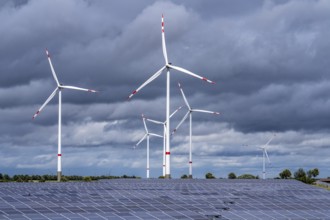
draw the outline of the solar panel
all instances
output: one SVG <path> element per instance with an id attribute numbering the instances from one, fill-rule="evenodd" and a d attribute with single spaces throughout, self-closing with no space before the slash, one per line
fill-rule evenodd
<path id="1" fill-rule="evenodd" d="M 248 220 L 263 219 L 330 219 L 330 191 L 309 185 L 293 180 L 184 180 L 177 179 L 169 180 L 152 179 L 148 180 L 142 179 L 120 179 L 92 182 L 76 182 L 56 183 L 52 182 L 40 183 L 0 183 L 0 219 L 244 219 Z"/>

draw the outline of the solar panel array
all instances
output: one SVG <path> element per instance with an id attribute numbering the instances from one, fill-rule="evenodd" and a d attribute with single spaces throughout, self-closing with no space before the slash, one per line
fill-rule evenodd
<path id="1" fill-rule="evenodd" d="M 144 180 L 120 179 L 94 182 L 74 182 L 58 183 L 54 182 L 38 183 L 0 183 L 0 219 L 126 219 L 238 219 L 298 219 L 308 219 L 312 220 L 321 219 L 330 219 L 330 191 L 301 183 L 293 180 L 173 180 L 166 180 L 156 179 Z"/>

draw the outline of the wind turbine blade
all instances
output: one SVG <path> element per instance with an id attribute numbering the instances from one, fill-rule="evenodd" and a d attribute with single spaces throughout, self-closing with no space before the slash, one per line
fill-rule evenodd
<path id="1" fill-rule="evenodd" d="M 265 153 L 266 156 L 269 164 L 271 163 L 266 149 L 264 149 Z"/>
<path id="2" fill-rule="evenodd" d="M 67 86 L 61 85 L 58 87 L 67 89 L 78 90 L 83 91 L 90 92 L 94 93 L 98 91 L 90 89 L 89 89 L 77 87 L 75 86 Z"/>
<path id="3" fill-rule="evenodd" d="M 206 113 L 219 115 L 220 113 L 219 112 L 215 112 L 206 110 L 197 109 L 193 109 L 190 111 L 197 112 Z"/>
<path id="4" fill-rule="evenodd" d="M 178 85 L 180 89 L 182 95 L 185 103 L 187 106 L 190 111 L 191 109 L 191 108 L 187 100 L 182 88 L 180 83 L 178 83 Z"/>
<path id="5" fill-rule="evenodd" d="M 149 133 L 149 135 L 158 137 L 163 138 L 163 136 L 153 133 Z"/>
<path id="6" fill-rule="evenodd" d="M 172 132 L 171 134 L 173 135 L 181 125 L 186 119 L 190 113 L 190 111 L 188 111 L 185 115 L 180 122 Z"/>
<path id="7" fill-rule="evenodd" d="M 178 108 L 169 116 L 170 118 L 180 110 L 183 106 L 181 106 Z"/>
<path id="8" fill-rule="evenodd" d="M 52 99 L 56 94 L 57 90 L 58 92 L 58 86 L 51 94 L 44 103 L 38 110 L 35 114 L 34 113 L 33 119 L 37 117 L 37 116 L 43 109 Z"/>
<path id="9" fill-rule="evenodd" d="M 128 99 L 132 98 L 132 96 L 136 94 L 138 92 L 144 87 L 158 77 L 166 67 L 165 65 L 164 67 L 163 67 L 159 70 L 146 81 L 139 87 L 137 87 L 139 88 L 135 90 L 129 95 Z"/>
<path id="10" fill-rule="evenodd" d="M 135 146 L 137 147 L 147 136 L 147 134 L 145 134 L 139 141 Z"/>
<path id="11" fill-rule="evenodd" d="M 144 126 L 146 133 L 148 133 L 148 131 L 145 120 L 146 120 L 146 118 L 142 113 L 142 117 Z"/>
<path id="12" fill-rule="evenodd" d="M 162 14 L 162 48 L 165 61 L 165 64 L 168 64 L 168 60 L 166 46 L 165 38 L 164 23 L 164 17 Z"/>
<path id="13" fill-rule="evenodd" d="M 175 66 L 168 64 L 168 68 L 169 67 L 171 68 L 187 74 L 193 76 L 193 77 L 201 79 L 212 84 L 214 84 L 216 83 L 204 77 L 198 75 L 194 73 L 192 73 L 192 72 L 180 67 Z"/>
<path id="14" fill-rule="evenodd" d="M 57 86 L 60 86 L 60 84 L 57 77 L 54 69 L 52 63 L 50 56 L 50 55 L 47 49 L 46 48 L 46 52 L 47 56 L 50 66 L 53 76 L 57 84 Z"/>
<path id="15" fill-rule="evenodd" d="M 269 144 L 276 135 L 273 135 L 269 140 L 264 146 L 265 147 L 269 145 Z"/>
<path id="16" fill-rule="evenodd" d="M 155 120 L 154 120 L 147 118 L 146 120 L 153 123 L 158 124 L 163 124 L 165 123 Z"/>

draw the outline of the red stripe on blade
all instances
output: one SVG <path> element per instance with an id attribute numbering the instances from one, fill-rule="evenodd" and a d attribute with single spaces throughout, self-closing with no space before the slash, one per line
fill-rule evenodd
<path id="1" fill-rule="evenodd" d="M 58 156 L 62 156 L 62 154 L 58 154 Z"/>
<path id="2" fill-rule="evenodd" d="M 166 155 L 170 155 L 170 152 L 166 152 Z"/>

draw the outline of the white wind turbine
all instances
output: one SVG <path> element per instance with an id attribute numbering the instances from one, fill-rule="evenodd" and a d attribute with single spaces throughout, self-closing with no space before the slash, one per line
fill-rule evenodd
<path id="1" fill-rule="evenodd" d="M 271 163 L 267 152 L 266 148 L 272 140 L 276 135 L 274 133 L 273 135 L 269 140 L 263 147 L 260 147 L 258 148 L 262 149 L 263 153 L 263 164 L 262 179 L 266 179 L 266 157 L 267 159 L 269 164 Z"/>
<path id="2" fill-rule="evenodd" d="M 182 96 L 186 105 L 188 109 L 187 113 L 185 115 L 180 122 L 173 131 L 172 134 L 174 134 L 181 125 L 186 119 L 188 116 L 189 114 L 189 178 L 192 178 L 192 114 L 193 112 L 197 112 L 213 114 L 219 115 L 221 113 L 206 110 L 196 109 L 191 108 L 187 100 L 180 83 L 178 83 Z"/>
<path id="3" fill-rule="evenodd" d="M 62 97 L 61 93 L 63 89 L 67 89 L 84 91 L 89 92 L 97 92 L 94 90 L 88 89 L 72 86 L 66 86 L 62 84 L 60 84 L 57 77 L 50 58 L 50 54 L 46 48 L 46 52 L 50 66 L 52 74 L 57 85 L 55 89 L 48 98 L 33 116 L 33 119 L 37 117 L 37 116 L 44 108 L 53 98 L 56 94 L 58 92 L 59 101 L 58 118 L 58 152 L 57 157 L 58 155 L 57 172 L 57 181 L 61 180 L 62 173 L 61 164 L 61 155 L 62 157 L 61 148 L 61 113 Z"/>
<path id="4" fill-rule="evenodd" d="M 166 123 L 167 125 L 166 121 L 163 122 L 147 118 L 145 119 L 153 123 L 163 125 L 163 176 L 165 176 L 165 165 L 166 163 L 165 158 L 166 142 Z M 170 116 L 170 118 L 183 107 L 181 106 L 173 112 Z"/>
<path id="5" fill-rule="evenodd" d="M 166 68 L 167 74 L 166 96 L 166 114 L 167 128 L 170 128 L 170 69 L 173 69 L 178 71 L 189 75 L 203 80 L 210 83 L 215 83 L 205 78 L 200 76 L 185 69 L 177 66 L 172 65 L 168 60 L 166 46 L 165 38 L 164 25 L 164 18 L 162 15 L 162 48 L 165 61 L 165 65 L 148 79 L 139 87 L 130 94 L 128 98 L 130 99 L 135 94 L 141 90 L 141 89 L 161 75 L 161 74 Z M 165 154 L 166 162 L 165 174 L 165 178 L 171 178 L 170 171 L 170 134 L 169 129 L 166 129 L 166 150 Z"/>
<path id="6" fill-rule="evenodd" d="M 153 133 L 150 133 L 147 128 L 145 120 L 147 119 L 145 117 L 142 113 L 142 117 L 145 130 L 145 134 L 144 135 L 135 146 L 136 148 L 146 137 L 147 139 L 147 166 L 146 171 L 147 171 L 146 175 L 149 180 L 149 172 L 150 168 L 149 159 L 149 136 L 153 136 L 160 137 L 162 138 L 163 136 Z"/>

